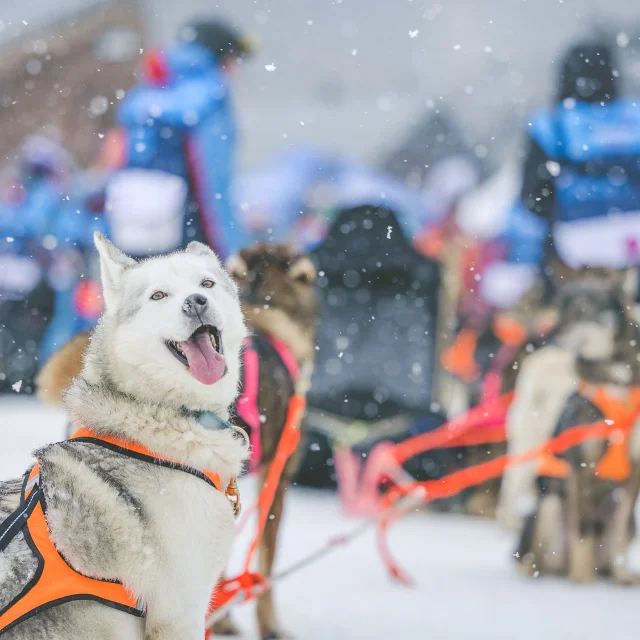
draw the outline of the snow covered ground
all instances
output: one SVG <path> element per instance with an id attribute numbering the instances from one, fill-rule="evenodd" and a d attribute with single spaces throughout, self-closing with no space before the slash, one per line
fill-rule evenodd
<path id="1" fill-rule="evenodd" d="M 510 556 L 514 539 L 499 530 L 495 523 L 448 515 L 415 514 L 396 525 L 391 532 L 391 546 L 402 566 L 410 571 L 419 584 L 412 590 L 390 582 L 377 556 L 371 532 L 277 585 L 277 600 L 286 629 L 299 640 L 402 640 L 406 639 L 453 640 L 471 638 L 493 640 L 592 640 L 608 637 L 617 640 L 635 640 L 639 634 L 638 609 L 640 590 L 618 588 L 605 583 L 577 588 L 557 579 L 526 580 L 518 576 Z M 31 399 L 0 397 L 0 480 L 21 474 L 28 465 L 32 448 L 62 437 L 65 415 L 41 407 Z M 278 566 L 284 568 L 324 543 L 331 536 L 349 531 L 358 523 L 341 515 L 334 494 L 293 489 L 289 498 Z M 249 639 L 256 638 L 251 608 L 247 606 L 237 611 L 236 617 Z M 239 538 L 232 567 L 239 567 L 250 531 Z M 242 483 L 244 503 L 249 504 L 254 493 L 251 478 Z M 640 549 L 634 549 L 634 560 L 640 564 Z"/>

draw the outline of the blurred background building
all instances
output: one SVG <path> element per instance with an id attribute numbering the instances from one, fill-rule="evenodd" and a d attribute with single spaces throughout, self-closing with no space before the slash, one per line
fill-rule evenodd
<path id="1" fill-rule="evenodd" d="M 178 25 L 196 16 L 223 15 L 254 35 L 261 44 L 257 55 L 239 75 L 234 93 L 242 135 L 240 164 L 247 168 L 262 162 L 287 145 L 302 142 L 318 144 L 358 160 L 375 160 L 394 148 L 428 112 L 439 112 L 457 121 L 478 155 L 498 163 L 517 146 L 521 123 L 534 108 L 547 104 L 553 91 L 554 64 L 570 40 L 604 32 L 618 48 L 620 64 L 625 68 L 625 93 L 631 93 L 640 83 L 640 18 L 632 2 L 611 0 L 605 5 L 597 0 L 474 0 L 452 0 L 424 3 L 413 0 L 333 0 L 221 1 L 215 4 L 201 0 L 167 2 L 160 0 L 97 2 L 93 0 L 61 0 L 54 4 L 40 0 L 23 3 L 4 0 L 0 25 L 0 44 L 4 49 L 2 64 L 17 68 L 35 56 L 43 68 L 34 62 L 16 81 L 34 82 L 34 96 L 51 77 L 44 56 L 17 44 L 22 38 L 38 38 L 38 29 L 55 23 L 57 30 L 47 41 L 82 39 L 78 25 L 91 32 L 97 21 L 107 33 L 94 39 L 92 53 L 106 60 L 99 74 L 132 72 L 127 60 L 139 50 L 135 34 L 139 29 L 147 46 L 166 43 L 174 37 Z M 87 98 L 84 109 L 91 110 L 91 99 L 104 93 L 105 80 L 85 78 L 65 65 L 65 75 L 54 82 L 71 84 Z M 16 111 L 16 85 L 1 87 L 0 118 Z M 114 96 L 107 96 L 109 105 L 97 118 L 109 118 Z M 53 117 L 63 108 L 60 103 L 49 111 Z M 26 128 L 29 113 L 17 117 Z M 94 103 L 93 108 L 101 113 L 103 104 Z M 91 83 L 100 81 L 100 92 Z"/>

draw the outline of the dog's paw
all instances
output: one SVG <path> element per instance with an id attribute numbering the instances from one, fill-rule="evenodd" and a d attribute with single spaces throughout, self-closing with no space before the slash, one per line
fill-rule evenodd
<path id="1" fill-rule="evenodd" d="M 213 624 L 212 631 L 214 637 L 220 636 L 224 636 L 228 637 L 233 636 L 241 636 L 241 631 L 235 624 L 230 614 L 227 614 L 215 623 Z"/>
<path id="2" fill-rule="evenodd" d="M 520 573 L 525 577 L 530 578 L 536 577 L 540 574 L 537 557 L 532 553 L 527 553 L 522 556 L 516 556 Z"/>
<path id="3" fill-rule="evenodd" d="M 492 518 L 492 519 L 496 517 L 496 496 L 489 491 L 483 489 L 477 490 L 465 501 L 464 510 L 466 514 L 481 517 Z"/>
<path id="4" fill-rule="evenodd" d="M 597 581 L 597 577 L 596 572 L 587 567 L 581 567 L 572 567 L 569 572 L 569 580 L 575 584 L 592 584 Z"/>
<path id="5" fill-rule="evenodd" d="M 294 640 L 293 636 L 280 630 L 272 630 L 266 631 L 261 633 L 261 640 Z"/>
<path id="6" fill-rule="evenodd" d="M 570 581 L 578 584 L 589 584 L 597 581 L 596 542 L 594 536 L 586 536 L 582 538 L 570 536 L 569 553 L 569 577 Z"/>
<path id="7" fill-rule="evenodd" d="M 626 568 L 616 567 L 612 575 L 612 581 L 616 584 L 624 586 L 631 586 L 640 585 L 640 574 L 634 572 Z"/>

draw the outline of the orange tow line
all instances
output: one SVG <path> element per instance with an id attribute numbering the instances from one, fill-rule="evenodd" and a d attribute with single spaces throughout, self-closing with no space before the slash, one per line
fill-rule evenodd
<path id="1" fill-rule="evenodd" d="M 207 621 L 207 629 L 211 628 L 217 619 L 233 606 L 260 596 L 269 586 L 265 578 L 258 572 L 251 572 L 250 567 L 265 529 L 278 485 L 287 461 L 296 450 L 300 441 L 300 426 L 306 406 L 306 397 L 301 394 L 296 394 L 290 399 L 286 422 L 273 460 L 268 470 L 265 482 L 256 504 L 251 510 L 257 508 L 259 514 L 257 531 L 248 551 L 242 572 L 239 576 L 221 581 L 213 595 L 210 604 L 210 614 Z"/>

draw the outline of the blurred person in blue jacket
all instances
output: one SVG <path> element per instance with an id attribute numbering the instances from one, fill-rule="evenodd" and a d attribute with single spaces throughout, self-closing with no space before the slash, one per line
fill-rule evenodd
<path id="1" fill-rule="evenodd" d="M 43 362 L 78 333 L 92 329 L 102 311 L 102 296 L 98 270 L 97 255 L 94 249 L 93 234 L 97 231 L 107 234 L 108 230 L 103 214 L 104 202 L 103 185 L 85 173 L 78 173 L 69 187 L 67 196 L 61 200 L 60 207 L 49 228 L 45 243 L 49 251 L 47 279 L 55 294 L 54 313 L 39 346 L 40 361 Z"/>
<path id="2" fill-rule="evenodd" d="M 556 104 L 551 108 L 534 114 L 528 126 L 528 145 L 520 196 L 507 217 L 497 239 L 504 247 L 504 257 L 486 269 L 481 282 L 482 296 L 496 308 L 507 308 L 517 303 L 536 282 L 547 281 L 542 290 L 550 291 L 554 264 L 559 262 L 573 269 L 584 267 L 626 268 L 640 263 L 640 105 L 635 100 L 622 98 L 618 93 L 618 74 L 609 47 L 597 42 L 577 45 L 568 52 L 562 64 Z"/>
<path id="3" fill-rule="evenodd" d="M 95 324 L 101 310 L 99 284 L 89 278 L 93 251 L 93 234 L 95 230 L 106 231 L 100 204 L 91 205 L 100 187 L 75 170 L 73 159 L 67 150 L 53 138 L 38 135 L 27 138 L 19 149 L 16 174 L 6 184 L 0 213 L 0 354 L 6 358 L 13 376 L 19 379 L 29 379 L 39 363 L 77 333 L 90 328 Z"/>
<path id="4" fill-rule="evenodd" d="M 144 78 L 124 99 L 118 114 L 124 149 L 122 168 L 111 179 L 107 193 L 107 213 L 112 239 L 124 251 L 136 257 L 174 250 L 194 239 L 206 242 L 223 258 L 245 246 L 247 239 L 236 218 L 231 201 L 231 186 L 235 161 L 236 129 L 229 93 L 230 78 L 253 48 L 236 28 L 218 21 L 199 21 L 180 29 L 179 42 L 167 51 L 153 51 L 144 61 Z"/>
<path id="5" fill-rule="evenodd" d="M 3 205 L 0 223 L 3 237 L 9 236 L 14 239 L 15 244 L 14 251 L 26 243 L 41 242 L 45 236 L 54 218 L 73 169 L 73 162 L 71 156 L 59 143 L 49 137 L 37 135 L 25 139 L 18 150 L 16 171 L 4 182 L 2 198 Z"/>
<path id="6" fill-rule="evenodd" d="M 56 293 L 48 277 L 51 260 L 52 241 L 49 231 L 58 213 L 73 167 L 72 159 L 66 150 L 53 139 L 43 136 L 33 136 L 25 140 L 18 150 L 16 168 L 4 181 L 0 209 L 0 389 L 24 381 L 24 390 L 30 390 L 31 381 L 37 369 L 39 344 L 47 325 L 54 314 Z"/>

